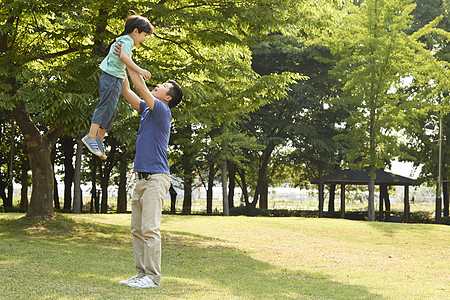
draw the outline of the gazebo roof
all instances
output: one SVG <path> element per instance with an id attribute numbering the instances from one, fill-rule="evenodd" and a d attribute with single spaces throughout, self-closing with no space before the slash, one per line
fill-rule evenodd
<path id="1" fill-rule="evenodd" d="M 367 185 L 369 182 L 369 172 L 366 170 L 354 170 L 346 169 L 330 175 L 324 177 L 324 184 L 339 184 L 362 185 Z M 412 185 L 414 181 L 413 179 L 406 177 L 387 172 L 381 169 L 377 169 L 376 174 L 375 185 Z M 318 180 L 316 179 L 311 181 L 312 184 L 318 184 Z"/>

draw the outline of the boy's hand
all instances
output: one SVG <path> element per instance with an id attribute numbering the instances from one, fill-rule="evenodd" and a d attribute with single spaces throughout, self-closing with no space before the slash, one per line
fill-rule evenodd
<path id="1" fill-rule="evenodd" d="M 147 70 L 141 68 L 139 73 L 138 74 L 140 75 L 146 80 L 151 78 L 151 73 Z"/>

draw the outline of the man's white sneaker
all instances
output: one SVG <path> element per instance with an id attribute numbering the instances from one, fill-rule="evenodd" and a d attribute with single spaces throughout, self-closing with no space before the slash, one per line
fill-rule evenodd
<path id="1" fill-rule="evenodd" d="M 129 285 L 127 284 L 133 283 L 139 280 L 140 279 L 139 275 L 137 275 L 133 277 L 126 280 L 119 281 L 119 284 L 124 284 Z"/>
<path id="2" fill-rule="evenodd" d="M 154 288 L 159 286 L 153 282 L 155 281 L 153 281 L 149 276 L 145 276 L 141 278 L 134 282 L 128 283 L 127 285 L 131 287 L 144 288 Z"/>

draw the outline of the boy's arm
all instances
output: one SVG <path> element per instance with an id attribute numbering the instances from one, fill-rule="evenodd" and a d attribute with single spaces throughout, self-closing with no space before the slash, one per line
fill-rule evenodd
<path id="1" fill-rule="evenodd" d="M 128 70 L 133 70 L 146 79 L 149 79 L 151 76 L 150 72 L 146 70 L 141 68 L 133 62 L 133 61 L 128 53 L 122 50 L 119 56 L 119 57 L 124 64 L 126 65 Z"/>
<path id="2" fill-rule="evenodd" d="M 131 90 L 129 82 L 128 77 L 125 77 L 123 85 L 122 94 L 127 101 L 129 102 L 133 109 L 134 109 L 139 112 L 140 112 L 140 103 L 141 99 Z"/>

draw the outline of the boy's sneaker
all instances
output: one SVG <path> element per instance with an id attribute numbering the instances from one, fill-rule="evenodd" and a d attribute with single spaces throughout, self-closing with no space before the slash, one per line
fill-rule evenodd
<path id="1" fill-rule="evenodd" d="M 106 160 L 107 158 L 105 154 L 105 148 L 103 143 L 96 135 L 96 141 L 98 148 L 100 151 L 102 155 L 100 157 L 102 160 Z"/>
<path id="2" fill-rule="evenodd" d="M 158 287 L 158 285 L 154 283 L 154 281 L 148 276 L 144 276 L 136 281 L 126 284 L 131 287 L 142 288 L 154 288 Z"/>
<path id="3" fill-rule="evenodd" d="M 93 153 L 95 155 L 101 157 L 102 154 L 99 149 L 97 144 L 96 140 L 90 140 L 87 134 L 86 136 L 82 138 L 82 142 L 85 144 L 89 151 Z"/>
<path id="4" fill-rule="evenodd" d="M 119 281 L 119 284 L 124 284 L 129 285 L 127 284 L 133 283 L 139 280 L 141 277 L 138 276 L 140 275 L 137 275 L 133 277 L 126 280 Z"/>

